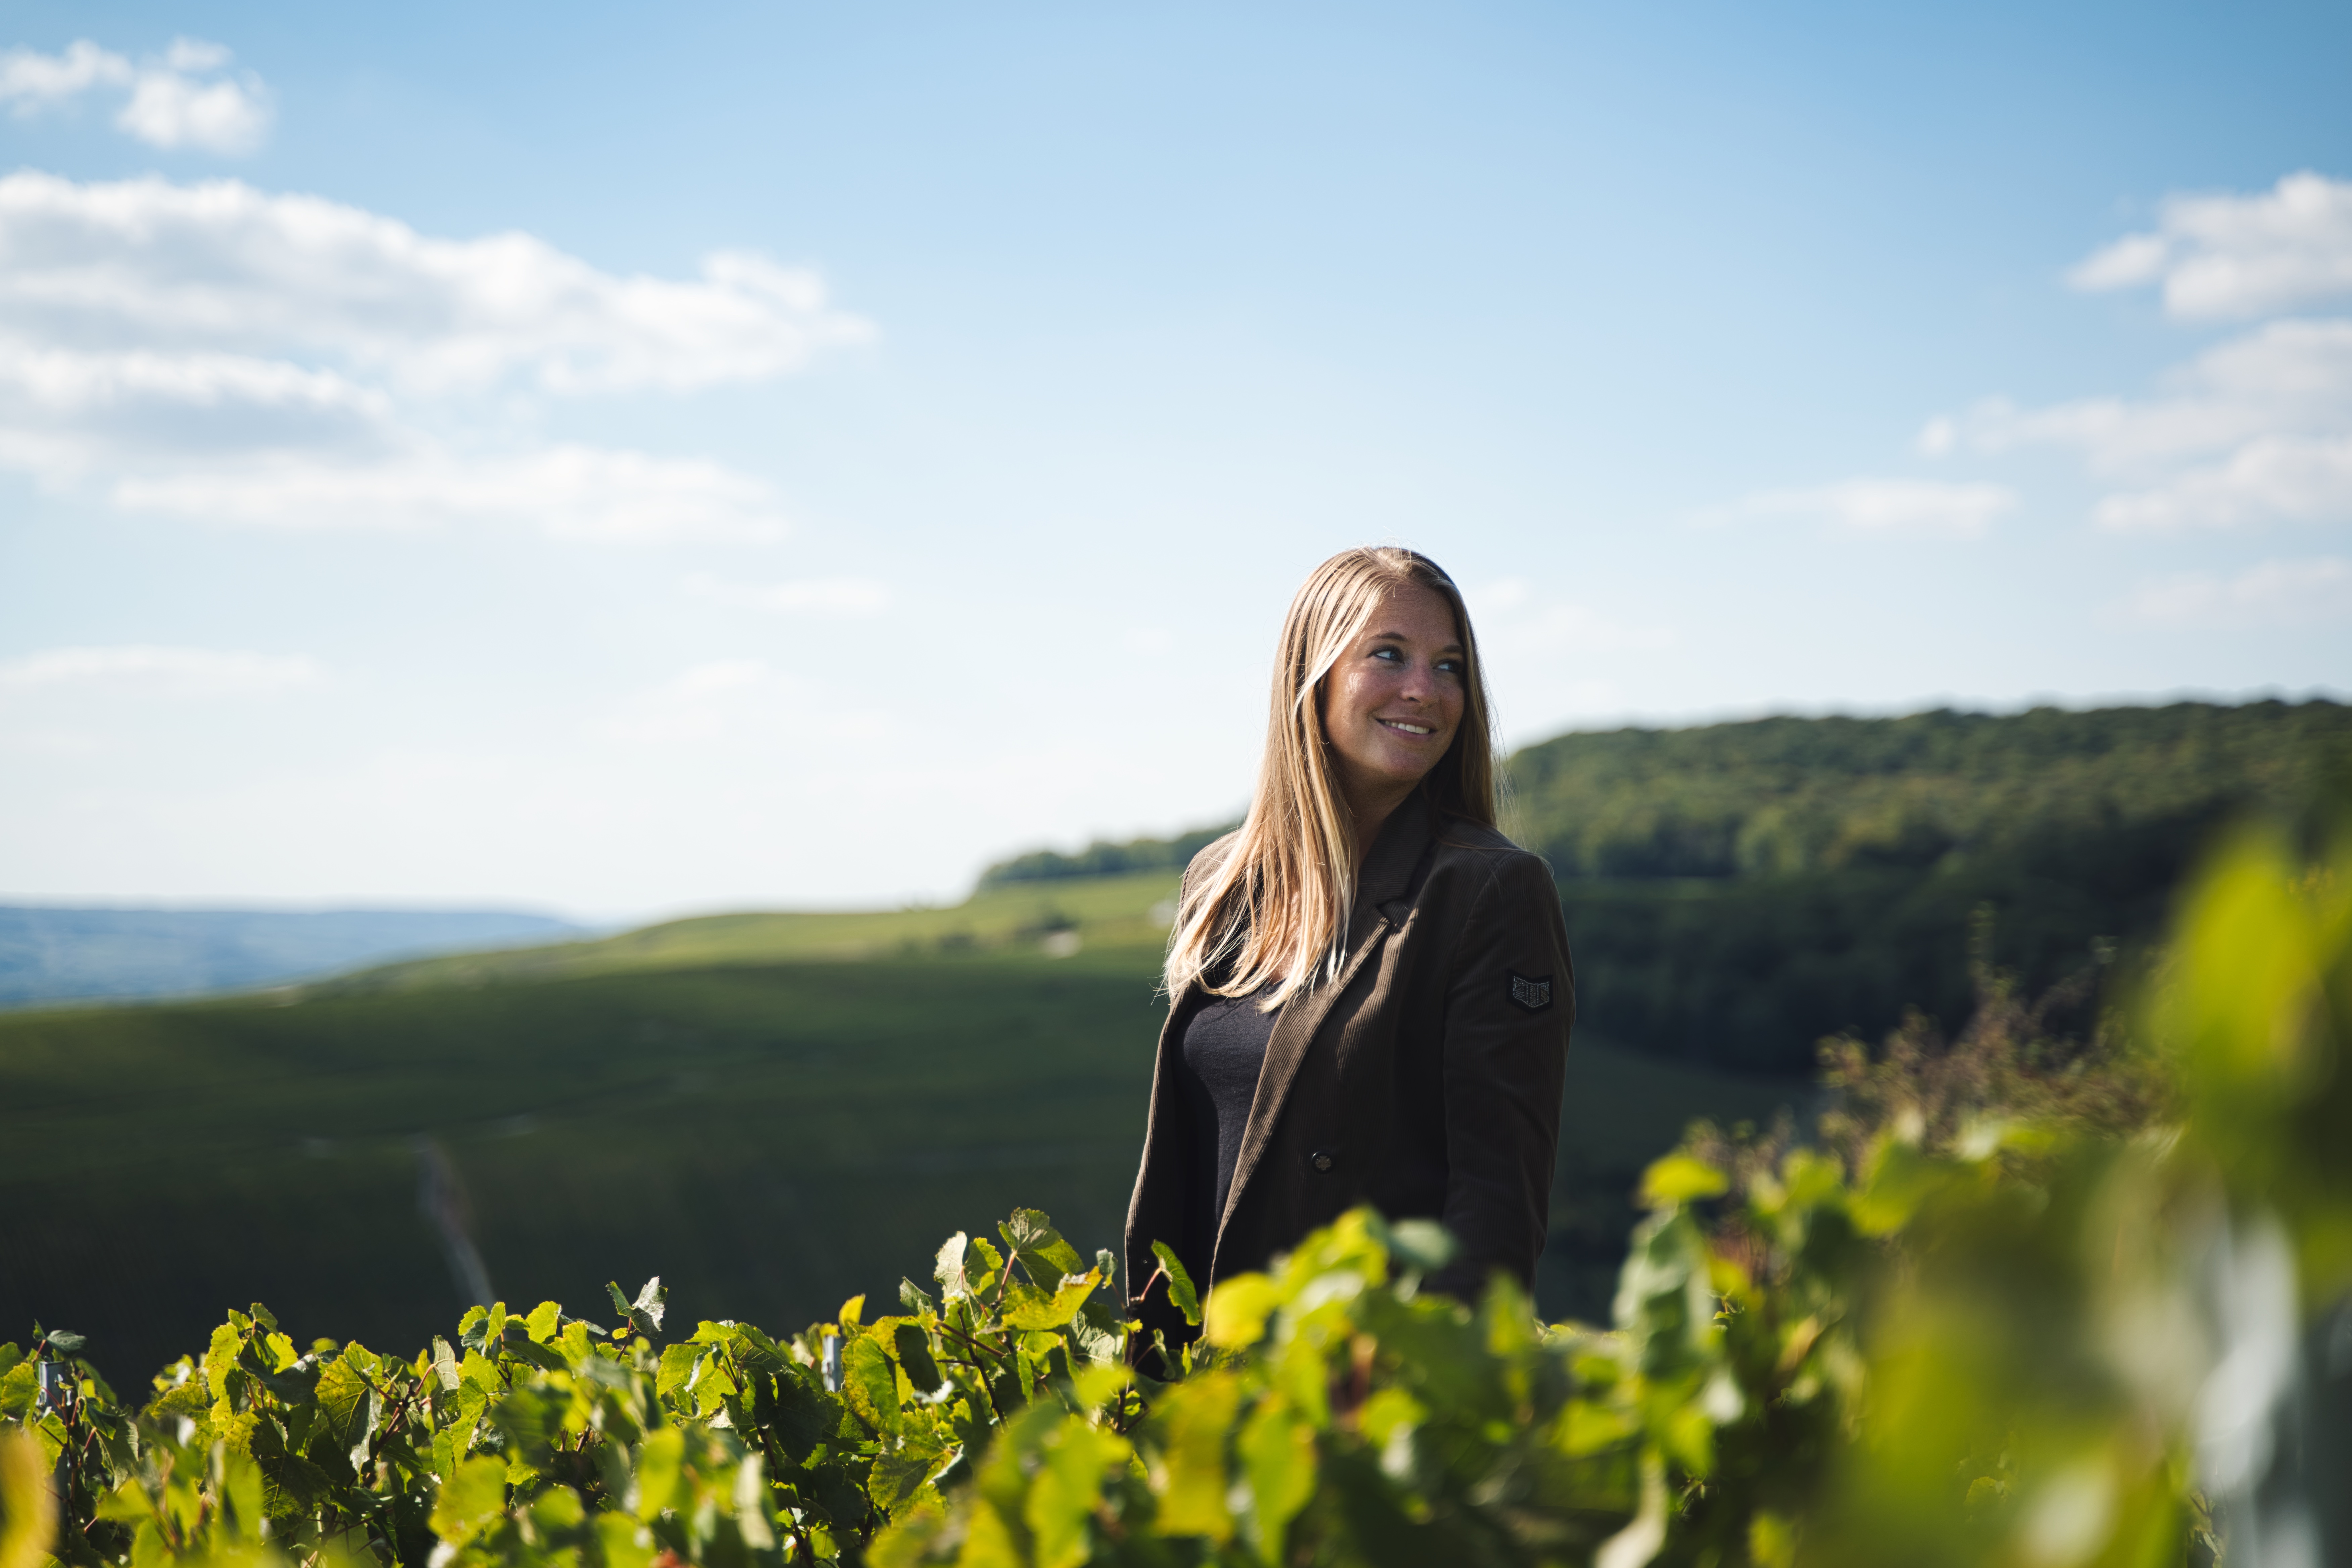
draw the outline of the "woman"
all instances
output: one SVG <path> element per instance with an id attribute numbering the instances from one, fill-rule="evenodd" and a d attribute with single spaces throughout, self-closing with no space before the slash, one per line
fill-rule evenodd
<path id="1" fill-rule="evenodd" d="M 1488 706 L 1470 623 L 1457 588 L 1435 563 L 1405 549 L 1352 549 L 1319 565 L 1294 598 L 1280 636 L 1266 746 L 1243 827 L 1202 850 L 1187 869 L 1164 973 L 1171 1005 L 1160 1041 L 1145 1148 L 1125 1234 L 1128 1279 L 1147 1282 L 1131 1308 L 1172 1344 L 1187 1331 L 1171 1308 L 1151 1244 L 1170 1243 L 1198 1289 L 1255 1268 L 1355 1205 L 1442 1221 L 1460 1247 L 1430 1285 L 1468 1299 L 1499 1268 L 1527 1287 L 1543 1244 L 1573 994 L 1561 908 L 1547 866 L 1498 832 Z"/>

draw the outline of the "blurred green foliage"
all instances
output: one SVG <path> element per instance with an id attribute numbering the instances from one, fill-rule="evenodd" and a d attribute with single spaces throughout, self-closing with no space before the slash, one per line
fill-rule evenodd
<path id="1" fill-rule="evenodd" d="M 118 1401 L 60 1331 L 0 1349 L 0 1551 L 55 1513 L 59 1560 L 156 1568 L 172 1562 L 751 1568 L 754 1564 L 2202 1564 L 2229 1557 L 2253 1479 L 2216 1468 L 2230 1411 L 2260 1415 L 2303 1373 L 2249 1384 L 2243 1326 L 2210 1289 L 2260 1283 L 2232 1236 L 2284 1235 L 2290 1324 L 2336 1310 L 2352 1281 L 2352 1164 L 2341 1137 L 2352 1070 L 2352 843 L 2315 867 L 2280 837 L 2245 834 L 2197 879 L 2173 945 L 2116 1032 L 2070 1044 L 1996 984 L 1990 1016 L 1948 1045 L 1921 1035 L 1876 1054 L 1832 1049 L 1839 1107 L 1818 1140 L 1704 1129 L 1646 1173 L 1647 1217 L 1621 1274 L 1610 1330 L 1543 1324 L 1507 1279 L 1467 1306 L 1418 1289 L 1448 1245 L 1441 1232 L 1359 1211 L 1198 1304 L 1168 1253 L 1176 1300 L 1197 1307 L 1203 1331 L 1160 1384 L 1129 1371 L 1107 1251 L 1088 1263 L 1036 1211 L 1016 1211 L 992 1242 L 956 1235 L 933 1260 L 936 1293 L 902 1284 L 898 1313 L 866 1320 L 862 1300 L 789 1337 L 718 1321 L 667 1341 L 662 1287 L 613 1296 L 610 1331 L 546 1303 L 524 1316 L 494 1305 L 404 1361 L 325 1341 L 301 1351 L 262 1308 L 236 1314 L 135 1406 Z"/>
<path id="2" fill-rule="evenodd" d="M 1117 1354 L 1118 1322 L 1108 1301 L 1108 1254 L 1085 1265 L 1040 1214 L 1018 1210 L 1001 1230 L 1004 1248 L 959 1235 L 939 1254 L 943 1301 L 904 1285 L 905 1314 L 865 1320 L 862 1298 L 845 1303 L 835 1321 L 780 1340 L 741 1323 L 712 1321 L 666 1342 L 667 1293 L 655 1279 L 633 1298 L 609 1288 L 617 1326 L 608 1330 L 545 1301 L 528 1314 L 479 1307 L 410 1359 L 324 1340 L 299 1349 L 264 1306 L 229 1314 L 203 1355 L 184 1357 L 156 1378 L 143 1406 L 125 1404 L 72 1352 L 75 1336 L 46 1335 L 29 1363 L 13 1344 L 0 1349 L 0 1416 L 40 1446 L 35 1484 L 55 1493 L 56 1559 L 76 1564 L 205 1562 L 383 1564 L 600 1563 L 617 1568 L 668 1563 L 856 1562 L 875 1531 L 919 1491 L 945 1480 L 1003 1419 Z M 11 1518 L 29 1511 L 21 1469 L 0 1464 Z M 36 1364 L 69 1373 L 47 1395 L 28 1374 Z"/>
<path id="3" fill-rule="evenodd" d="M 2236 1202 L 2277 1215 L 2294 1240 L 2305 1307 L 2339 1298 L 2352 1287 L 2352 837 L 2339 839 L 2330 860 L 2306 864 L 2284 834 L 2260 828 L 2245 831 L 2200 879 L 2173 962 L 2144 1001 L 2144 1027 L 2182 1067 L 2182 1091 L 2196 1111 L 2189 1123 L 2199 1147 L 2222 1173 Z"/>

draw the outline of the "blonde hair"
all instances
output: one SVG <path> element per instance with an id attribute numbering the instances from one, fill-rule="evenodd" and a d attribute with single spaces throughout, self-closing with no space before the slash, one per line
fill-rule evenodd
<path id="1" fill-rule="evenodd" d="M 1487 696 L 1470 621 L 1458 588 L 1436 563 L 1409 549 L 1378 547 L 1348 550 L 1318 565 L 1298 590 L 1285 618 L 1273 674 L 1267 738 L 1248 814 L 1223 861 L 1189 883 L 1174 921 L 1162 980 L 1171 997 L 1197 980 L 1213 994 L 1236 996 L 1268 991 L 1263 1005 L 1270 1012 L 1321 974 L 1335 977 L 1342 963 L 1359 872 L 1352 814 L 1337 783 L 1321 718 L 1321 692 L 1330 670 L 1391 595 L 1408 588 L 1426 588 L 1446 600 L 1455 622 L 1465 668 L 1464 711 L 1454 740 L 1417 791 L 1442 813 L 1492 827 L 1496 821 L 1496 787 Z"/>

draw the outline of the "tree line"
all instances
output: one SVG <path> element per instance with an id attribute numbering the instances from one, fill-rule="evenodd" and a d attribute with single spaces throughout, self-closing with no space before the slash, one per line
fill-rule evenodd
<path id="1" fill-rule="evenodd" d="M 1823 1036 L 1886 1033 L 1914 1009 L 1956 1027 L 1973 1003 L 1972 963 L 1993 961 L 2041 991 L 2076 982 L 2078 1027 L 2098 1003 L 2097 973 L 2158 933 L 2189 868 L 2222 826 L 2250 812 L 2318 821 L 2352 796 L 2352 707 L 2316 700 L 1985 714 L 1940 710 L 1895 718 L 1778 717 L 1685 728 L 1574 732 L 1521 749 L 1507 761 L 1506 829 L 1549 858 L 1559 884 L 1577 963 L 1580 1027 L 1663 1055 L 1766 1074 L 1801 1075 Z M 1073 855 L 1042 849 L 989 868 L 982 884 L 1179 868 L 1229 824 L 1164 837 L 1096 843 Z"/>

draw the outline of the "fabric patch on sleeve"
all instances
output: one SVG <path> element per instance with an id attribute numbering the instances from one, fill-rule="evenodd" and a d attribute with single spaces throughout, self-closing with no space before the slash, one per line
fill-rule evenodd
<path id="1" fill-rule="evenodd" d="M 1508 995 L 1512 1003 L 1530 1012 L 1541 1011 L 1552 1005 L 1552 977 L 1549 975 L 1530 978 L 1510 971 L 1508 977 Z"/>

